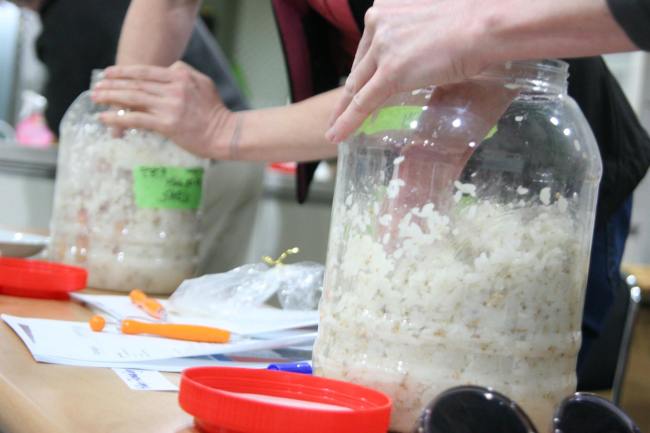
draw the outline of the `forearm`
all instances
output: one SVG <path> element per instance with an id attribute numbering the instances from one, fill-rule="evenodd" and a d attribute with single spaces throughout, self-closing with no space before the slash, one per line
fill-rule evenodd
<path id="1" fill-rule="evenodd" d="M 133 64 L 146 64 L 164 66 L 168 66 L 180 59 L 188 43 L 200 4 L 200 0 L 132 0 L 121 33 L 116 60 L 116 64 L 124 65 Z"/>
<path id="2" fill-rule="evenodd" d="M 502 0 L 485 3 L 485 10 L 479 19 L 480 33 L 484 35 L 482 48 L 486 56 L 486 63 L 541 58 L 582 57 L 614 52 L 629 51 L 637 49 L 613 17 L 605 0 L 538 1 L 522 0 Z"/>
<path id="3" fill-rule="evenodd" d="M 393 0 L 376 0 L 366 15 L 366 25 L 353 68 L 346 82 L 346 91 L 336 109 L 336 119 L 326 136 L 333 141 L 340 141 L 357 129 L 369 113 L 373 112 L 393 94 L 433 85 L 439 86 L 462 81 L 479 74 L 488 67 L 510 61 L 555 58 L 583 57 L 638 49 L 615 19 L 605 0 L 421 0 L 413 1 Z M 650 42 L 641 19 L 637 19 L 632 27 L 625 24 L 628 32 L 635 34 L 637 40 Z M 635 4 L 645 0 L 608 0 L 614 2 Z M 624 15 L 634 17 L 633 7 L 625 7 Z M 650 16 L 647 8 L 636 8 Z"/>
<path id="4" fill-rule="evenodd" d="M 216 155 L 222 157 L 246 160 L 269 161 L 305 161 L 329 158 L 336 155 L 337 147 L 325 139 L 325 132 L 334 106 L 340 97 L 342 89 L 336 89 L 308 99 L 302 102 L 280 107 L 242 112 L 235 115 L 243 116 L 240 121 L 240 131 L 233 136 L 236 142 L 232 143 L 227 155 Z M 232 121 L 237 122 L 237 118 Z"/>

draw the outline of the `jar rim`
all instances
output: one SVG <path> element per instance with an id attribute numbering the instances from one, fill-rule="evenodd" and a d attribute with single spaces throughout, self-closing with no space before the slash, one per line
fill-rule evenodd
<path id="1" fill-rule="evenodd" d="M 506 69 L 508 64 L 517 68 L 526 68 L 551 72 L 555 72 L 559 73 L 564 72 L 568 72 L 569 64 L 563 60 L 555 59 L 543 59 L 539 60 L 520 60 L 516 61 L 506 62 Z"/>
<path id="2" fill-rule="evenodd" d="M 565 93 L 568 87 L 569 65 L 567 62 L 557 59 L 542 59 L 538 60 L 521 60 L 508 62 L 491 66 L 469 80 L 500 80 L 508 84 L 524 89 L 529 89 L 533 91 L 545 93 L 549 92 L 558 93 Z"/>

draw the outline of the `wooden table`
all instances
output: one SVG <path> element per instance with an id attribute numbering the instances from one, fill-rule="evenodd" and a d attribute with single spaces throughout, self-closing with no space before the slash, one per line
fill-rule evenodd
<path id="1" fill-rule="evenodd" d="M 0 327 L 0 433 L 148 433 L 198 433 L 193 427 L 191 417 L 179 407 L 176 392 L 131 391 L 112 370 L 100 368 L 86 368 L 36 363 L 22 342 L 6 324 L 2 323 Z M 5 296 L 0 296 L 0 312 L 18 316 L 85 321 L 91 316 L 90 310 L 72 302 L 40 300 Z M 179 375 L 170 373 L 166 376 L 174 383 L 178 383 Z"/>

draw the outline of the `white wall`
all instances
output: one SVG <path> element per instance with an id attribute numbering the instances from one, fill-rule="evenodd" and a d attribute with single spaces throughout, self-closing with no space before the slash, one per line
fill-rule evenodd
<path id="1" fill-rule="evenodd" d="M 288 84 L 284 57 L 278 33 L 273 14 L 270 0 L 239 0 L 238 6 L 234 11 L 234 33 L 231 37 L 232 61 L 241 68 L 248 88 L 251 105 L 256 108 L 283 105 L 287 103 L 289 96 Z"/>

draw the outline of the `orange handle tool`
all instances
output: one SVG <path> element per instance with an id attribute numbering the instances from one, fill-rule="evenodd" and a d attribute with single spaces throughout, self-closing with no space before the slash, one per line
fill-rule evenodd
<path id="1" fill-rule="evenodd" d="M 125 334 L 150 334 L 175 339 L 199 342 L 216 343 L 227 343 L 230 339 L 230 332 L 222 329 L 204 326 L 163 323 L 149 323 L 130 319 L 126 319 L 121 321 L 121 331 Z"/>
<path id="2" fill-rule="evenodd" d="M 142 309 L 149 315 L 157 319 L 161 319 L 165 316 L 165 311 L 163 306 L 160 302 L 153 298 L 149 298 L 145 293 L 138 289 L 135 289 L 130 292 L 129 296 L 132 302 L 136 305 Z"/>

